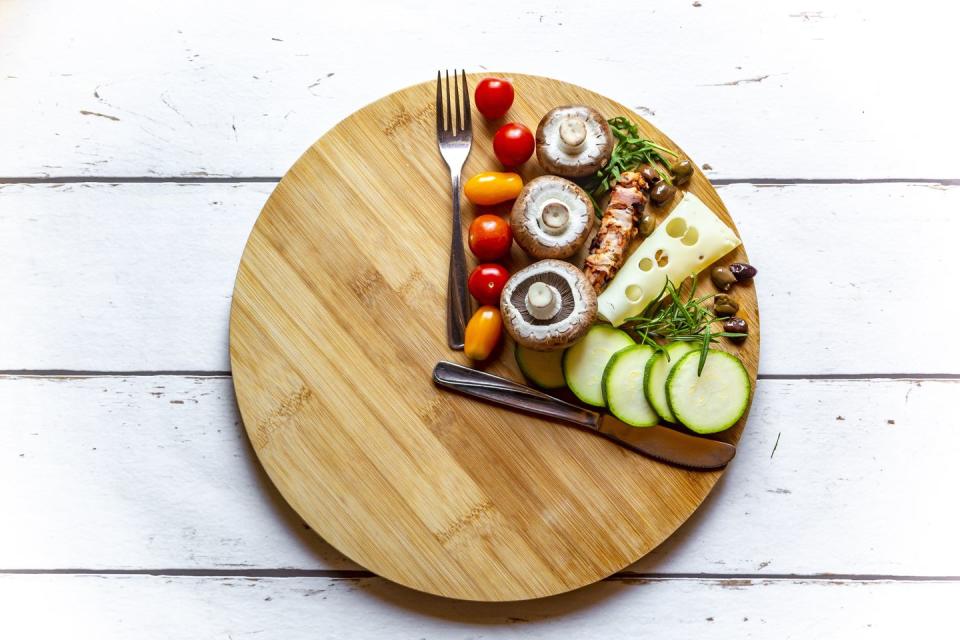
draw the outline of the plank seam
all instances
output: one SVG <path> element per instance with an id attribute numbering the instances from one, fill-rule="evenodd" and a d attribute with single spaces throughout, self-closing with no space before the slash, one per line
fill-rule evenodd
<path id="1" fill-rule="evenodd" d="M 0 575 L 70 575 L 176 577 L 287 578 L 312 578 L 357 579 L 380 578 L 375 573 L 362 570 L 235 569 L 93 569 L 68 568 L 64 569 L 14 569 L 0 570 Z M 832 573 L 800 574 L 783 573 L 771 574 L 741 573 L 693 573 L 687 572 L 663 573 L 620 572 L 607 577 L 603 581 L 642 580 L 704 580 L 737 581 L 797 580 L 810 581 L 861 581 L 960 582 L 960 576 L 952 575 L 846 574 Z"/>
<path id="2" fill-rule="evenodd" d="M 81 183 L 134 184 L 150 184 L 165 183 L 186 184 L 279 183 L 281 176 L 251 176 L 243 177 L 221 176 L 186 176 L 42 176 L 0 177 L 0 184 L 58 184 Z M 716 178 L 709 181 L 716 186 L 724 186 L 742 184 L 765 186 L 815 185 L 898 184 L 931 184 L 949 186 L 960 186 L 960 178 Z"/>
<path id="3" fill-rule="evenodd" d="M 7 377 L 21 376 L 38 377 L 92 378 L 99 377 L 142 377 L 165 376 L 198 377 L 206 377 L 215 378 L 232 377 L 231 371 L 226 370 L 96 370 L 51 369 L 11 369 L 7 370 L 0 370 L 0 376 Z"/>
<path id="4" fill-rule="evenodd" d="M 160 183 L 193 184 L 248 183 L 278 183 L 281 177 L 267 176 L 234 177 L 226 176 L 137 176 L 130 177 L 122 176 L 106 176 L 102 177 L 88 176 L 73 176 L 33 177 L 28 176 L 24 177 L 0 177 L 0 184 L 62 184 L 85 183 L 128 184 L 155 184 Z"/>
<path id="5" fill-rule="evenodd" d="M 148 377 L 171 376 L 209 378 L 232 378 L 232 372 L 228 370 L 85 370 L 63 369 L 8 369 L 0 371 L 0 377 L 46 377 L 69 378 L 128 377 Z M 796 374 L 758 374 L 758 380 L 960 380 L 960 373 L 828 373 L 822 374 L 806 373 Z"/>

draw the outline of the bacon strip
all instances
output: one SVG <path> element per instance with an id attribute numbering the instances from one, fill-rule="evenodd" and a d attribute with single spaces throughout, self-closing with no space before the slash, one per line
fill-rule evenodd
<path id="1" fill-rule="evenodd" d="M 584 267 L 585 276 L 598 294 L 613 277 L 625 261 L 627 247 L 638 233 L 637 226 L 648 199 L 649 185 L 638 172 L 624 172 L 612 189 L 610 200 L 602 217 L 600 228 L 593 240 Z"/>

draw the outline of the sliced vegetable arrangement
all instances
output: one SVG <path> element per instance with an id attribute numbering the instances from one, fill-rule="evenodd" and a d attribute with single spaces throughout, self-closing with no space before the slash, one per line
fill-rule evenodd
<path id="1" fill-rule="evenodd" d="M 466 198 L 478 207 L 512 206 L 508 217 L 480 210 L 469 227 L 469 247 L 481 263 L 471 273 L 467 288 L 481 306 L 467 325 L 465 354 L 478 361 L 490 357 L 504 329 L 515 343 L 514 356 L 523 375 L 541 389 L 568 389 L 584 404 L 606 408 L 624 423 L 637 427 L 676 422 L 700 434 L 716 433 L 736 424 L 748 407 L 751 390 L 749 375 L 737 355 L 715 347 L 722 341 L 732 352 L 750 333 L 737 301 L 736 286 L 755 277 L 757 269 L 744 263 L 716 264 L 741 244 L 736 234 L 697 196 L 681 190 L 693 180 L 696 168 L 676 151 L 642 136 L 637 125 L 624 116 L 607 119 L 588 105 L 560 105 L 543 115 L 534 134 L 523 122 L 505 122 L 492 137 L 492 151 L 506 171 L 488 171 L 474 175 L 463 185 Z M 479 83 L 474 94 L 478 110 L 490 120 L 507 117 L 516 93 L 508 80 L 488 78 Z M 501 261 L 508 259 L 513 242 L 536 261 L 511 276 Z M 534 153 L 545 174 L 525 182 L 519 172 Z M 697 294 L 697 275 L 707 270 L 716 292 Z M 594 216 L 600 220 L 595 234 Z"/>
<path id="2" fill-rule="evenodd" d="M 688 353 L 697 349 L 692 342 L 673 342 L 666 345 L 663 349 L 656 352 L 646 363 L 643 378 L 643 386 L 644 394 L 654 411 L 664 420 L 674 424 L 677 420 L 670 408 L 666 390 L 666 383 L 670 373 L 680 359 Z"/>
<path id="3" fill-rule="evenodd" d="M 740 360 L 731 354 L 719 350 L 709 349 L 702 371 L 698 366 L 699 356 L 695 351 L 683 356 L 669 374 L 666 384 L 667 396 L 671 410 L 680 422 L 697 433 L 706 434 L 720 432 L 734 425 L 747 409 L 751 387 L 748 373 Z"/>
<path id="4" fill-rule="evenodd" d="M 537 386 L 544 389 L 557 389 L 566 387 L 566 383 L 562 368 L 563 350 L 543 351 L 534 350 L 518 344 L 515 350 L 515 357 L 522 374 Z"/>
<path id="5" fill-rule="evenodd" d="M 578 341 L 565 352 L 563 358 L 563 373 L 568 387 L 580 400 L 588 404 L 601 407 L 606 406 L 603 388 L 604 373 L 612 357 L 621 350 L 635 346 L 633 339 L 625 332 L 606 325 L 594 325 L 583 338 Z"/>
<path id="6" fill-rule="evenodd" d="M 651 359 L 655 357 L 656 353 L 652 346 L 640 344 L 634 344 L 614 353 L 604 369 L 602 383 L 603 397 L 611 413 L 628 424 L 639 427 L 656 425 L 659 421 L 659 415 L 652 407 L 645 393 L 644 376 Z"/>

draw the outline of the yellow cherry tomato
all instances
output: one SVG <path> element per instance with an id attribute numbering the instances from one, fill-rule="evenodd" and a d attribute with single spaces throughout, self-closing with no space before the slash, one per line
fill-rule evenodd
<path id="1" fill-rule="evenodd" d="M 499 341 L 502 333 L 502 321 L 499 309 L 495 306 L 486 305 L 479 307 L 466 326 L 464 350 L 465 355 L 474 360 L 484 360 L 489 356 Z"/>
<path id="2" fill-rule="evenodd" d="M 479 205 L 492 205 L 515 199 L 519 194 L 523 186 L 523 182 L 520 175 L 510 172 L 482 172 L 473 176 L 465 183 L 463 188 L 465 196 L 473 203 Z"/>

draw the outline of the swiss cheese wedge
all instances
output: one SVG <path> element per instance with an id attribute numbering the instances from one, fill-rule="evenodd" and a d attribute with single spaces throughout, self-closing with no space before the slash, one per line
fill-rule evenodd
<path id="1" fill-rule="evenodd" d="M 698 198 L 686 192 L 681 201 L 660 225 L 629 256 L 620 270 L 598 298 L 598 314 L 615 326 L 619 326 L 626 319 L 640 313 L 660 294 L 668 277 L 677 287 L 685 279 L 698 273 L 741 244 L 735 233 L 725 224 Z"/>

